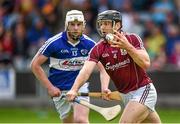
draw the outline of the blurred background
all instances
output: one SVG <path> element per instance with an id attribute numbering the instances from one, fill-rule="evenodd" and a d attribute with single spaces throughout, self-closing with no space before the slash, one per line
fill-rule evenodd
<path id="1" fill-rule="evenodd" d="M 151 59 L 151 66 L 148 71 L 149 76 L 152 78 L 157 89 L 158 95 L 158 107 L 180 108 L 180 32 L 180 0 L 0 0 L 0 110 L 4 107 L 47 107 L 52 105 L 46 91 L 35 78 L 30 70 L 29 66 L 30 62 L 37 51 L 46 40 L 52 36 L 64 30 L 64 21 L 66 12 L 72 9 L 77 9 L 83 11 L 86 21 L 86 29 L 85 33 L 95 41 L 99 41 L 99 36 L 96 30 L 96 23 L 97 14 L 105 10 L 112 9 L 118 10 L 122 13 L 123 21 L 123 29 L 124 31 L 138 34 L 142 39 Z M 98 72 L 95 71 L 89 80 L 93 81 L 90 85 L 90 91 L 100 91 L 100 86 Z M 110 86 L 114 91 L 115 89 L 112 82 Z M 47 65 L 43 66 L 46 70 Z"/>

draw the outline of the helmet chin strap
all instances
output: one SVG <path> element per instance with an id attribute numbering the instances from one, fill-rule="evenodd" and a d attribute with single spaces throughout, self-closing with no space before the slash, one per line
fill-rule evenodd
<path id="1" fill-rule="evenodd" d="M 81 34 L 77 36 L 72 34 L 73 33 L 69 33 L 72 31 L 67 31 L 68 35 L 72 40 L 77 41 L 79 40 L 82 35 L 82 32 Z"/>
<path id="2" fill-rule="evenodd" d="M 113 28 L 113 32 L 114 34 L 115 26 L 116 22 L 114 21 L 113 20 L 112 30 Z M 118 31 L 118 30 L 117 29 L 117 31 Z"/>
<path id="3" fill-rule="evenodd" d="M 78 41 L 79 40 L 81 36 L 77 36 L 73 35 L 72 36 L 71 38 L 75 41 Z"/>
<path id="4" fill-rule="evenodd" d="M 115 26 L 116 22 L 114 20 L 113 23 L 112 27 L 113 31 L 112 31 L 114 34 Z M 118 29 L 115 30 L 122 32 L 121 27 Z"/>

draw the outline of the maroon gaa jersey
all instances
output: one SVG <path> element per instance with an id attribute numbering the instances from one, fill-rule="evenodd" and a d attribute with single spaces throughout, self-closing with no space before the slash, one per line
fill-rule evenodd
<path id="1" fill-rule="evenodd" d="M 137 65 L 130 56 L 125 49 L 123 49 L 112 47 L 104 40 L 100 40 L 98 44 L 91 50 L 88 60 L 91 61 L 93 61 L 97 63 L 99 61 L 101 62 L 109 75 L 114 83 L 118 91 L 122 92 L 123 93 L 127 93 L 131 91 L 135 90 L 147 84 L 152 82 L 152 81 L 148 76 L 144 69 Z M 137 49 L 144 49 L 144 47 L 141 38 L 135 34 L 127 34 L 125 35 L 129 42 Z"/>

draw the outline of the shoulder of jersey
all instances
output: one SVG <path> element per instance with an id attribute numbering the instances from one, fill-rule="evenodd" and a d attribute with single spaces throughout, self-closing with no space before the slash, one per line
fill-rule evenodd
<path id="1" fill-rule="evenodd" d="M 134 33 L 129 33 L 125 32 L 125 35 L 130 36 L 140 37 L 136 34 Z"/>
<path id="2" fill-rule="evenodd" d="M 63 32 L 62 32 L 58 34 L 57 34 L 54 36 L 50 38 L 44 43 L 49 44 L 50 44 L 54 42 L 54 41 L 58 41 L 57 40 L 62 38 L 62 36 Z"/>
<path id="3" fill-rule="evenodd" d="M 138 35 L 134 33 L 125 33 L 125 35 L 132 36 L 136 38 L 139 42 L 142 42 L 142 40 L 139 35 Z"/>
<path id="4" fill-rule="evenodd" d="M 107 42 L 102 38 L 95 44 L 98 45 L 103 44 Z"/>
<path id="5" fill-rule="evenodd" d="M 94 43 L 95 44 L 97 43 L 89 37 L 87 35 L 83 34 L 84 39 L 87 40 L 88 40 Z"/>

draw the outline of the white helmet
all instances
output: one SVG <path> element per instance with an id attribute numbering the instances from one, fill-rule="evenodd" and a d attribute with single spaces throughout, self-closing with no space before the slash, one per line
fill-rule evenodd
<path id="1" fill-rule="evenodd" d="M 84 16 L 82 12 L 83 11 L 75 10 L 70 10 L 72 11 L 68 11 L 66 15 L 65 24 L 65 30 L 67 30 L 68 23 L 76 20 L 80 22 L 83 22 L 83 26 L 85 27 L 85 21 Z"/>

